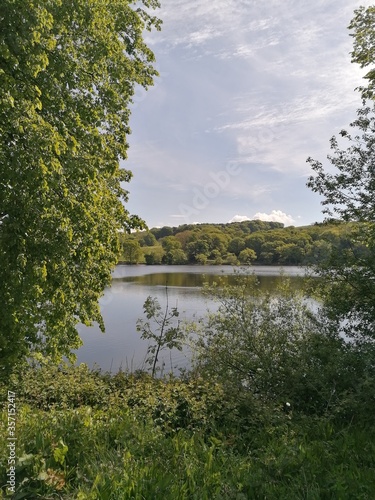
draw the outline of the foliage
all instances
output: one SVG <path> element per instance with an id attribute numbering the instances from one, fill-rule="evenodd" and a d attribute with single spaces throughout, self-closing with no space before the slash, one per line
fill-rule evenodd
<path id="1" fill-rule="evenodd" d="M 7 395 L 9 390 L 16 392 L 17 491 L 13 498 L 112 499 L 271 499 L 309 498 L 372 499 L 375 488 L 375 429 L 372 418 L 375 401 L 375 345 L 365 337 L 370 336 L 373 319 L 373 251 L 374 247 L 372 143 L 374 120 L 368 109 L 360 111 L 356 124 L 363 132 L 359 138 L 342 133 L 354 145 L 342 152 L 332 139 L 334 154 L 330 159 L 338 173 L 326 173 L 320 163 L 309 160 L 318 176 L 309 180 L 310 187 L 325 196 L 324 204 L 345 220 L 297 229 L 260 221 L 221 225 L 165 227 L 152 232 L 155 239 L 139 232 L 125 239 L 144 255 L 173 259 L 176 252 L 181 252 L 193 262 L 246 261 L 277 263 L 318 263 L 328 309 L 293 292 L 285 279 L 275 294 L 261 294 L 255 276 L 239 273 L 229 286 L 223 280 L 205 289 L 218 303 L 217 309 L 191 326 L 191 338 L 196 350 L 193 370 L 180 378 L 154 378 L 161 349 L 181 347 L 184 339 L 176 308 L 163 307 L 150 296 L 143 305 L 147 318 L 136 325 L 144 338 L 150 339 L 149 360 L 152 374 L 120 372 L 112 376 L 84 366 L 56 365 L 40 357 L 39 365 L 23 365 L 6 383 L 0 383 L 2 410 L 0 416 L 0 498 L 5 492 L 8 464 Z M 48 69 L 42 56 L 47 52 L 60 60 L 53 36 L 51 44 L 38 46 L 56 19 L 41 7 L 23 16 L 42 29 L 32 36 L 30 66 L 42 65 L 34 78 Z M 73 20 L 81 15 L 102 27 L 105 40 L 107 23 L 112 22 L 96 0 L 81 8 L 80 0 L 76 0 L 77 13 L 72 11 L 72 29 L 80 33 L 84 25 Z M 0 227 L 0 244 L 9 237 L 6 227 L 13 214 L 4 213 Z M 157 23 L 141 11 L 126 10 L 126 15 L 149 24 Z M 363 342 L 350 342 L 341 334 L 346 331 L 363 333 Z M 47 7 L 62 13 L 73 5 L 52 0 Z M 73 38 L 71 54 L 88 49 L 80 39 Z M 121 0 L 106 6 L 110 15 L 129 4 Z M 105 127 L 111 124 L 111 114 L 101 131 L 90 138 L 108 137 Z M 9 46 L 31 35 L 26 26 Z M 8 19 L 19 19 L 20 1 L 11 2 L 16 7 Z M 0 56 L 7 62 L 8 53 L 0 45 Z M 137 64 L 137 53 L 133 53 L 128 65 Z M 48 284 L 48 264 L 41 274 Z M 72 81 L 79 75 L 78 68 L 69 74 Z M 50 114 L 37 108 L 41 120 Z M 62 37 L 61 47 L 70 42 L 68 36 Z M 6 199 L 14 185 L 6 184 Z M 76 97 L 82 106 L 85 100 L 78 93 Z M 135 38 L 129 35 L 128 44 L 135 44 Z M 91 289 L 85 281 L 84 294 Z M 53 70 L 55 60 L 48 62 Z"/>
<path id="2" fill-rule="evenodd" d="M 152 247 L 146 247 L 146 249 L 144 249 L 144 257 L 145 263 L 149 265 L 162 264 L 163 258 L 165 253 L 163 249 L 160 245 L 156 245 Z"/>
<path id="3" fill-rule="evenodd" d="M 199 264 L 203 265 L 207 263 L 207 255 L 202 253 L 198 253 L 200 254 L 195 255 L 195 261 Z"/>
<path id="4" fill-rule="evenodd" d="M 163 498 L 167 499 L 229 499 L 266 498 L 276 499 L 305 498 L 317 499 L 324 498 L 372 498 L 374 489 L 375 430 L 370 419 L 367 424 L 340 426 L 326 419 L 296 417 L 295 412 L 275 412 L 252 430 L 236 426 L 236 412 L 232 411 L 229 421 L 226 415 L 228 402 L 221 386 L 201 379 L 180 380 L 176 379 L 165 380 L 153 379 L 147 375 L 136 377 L 122 372 L 112 376 L 89 371 L 84 367 L 62 367 L 58 370 L 49 364 L 38 369 L 31 367 L 12 382 L 17 385 L 17 492 L 14 498 L 119 499 Z M 7 414 L 5 410 L 1 413 L 0 438 L 0 459 L 1 485 L 6 484 L 6 430 Z M 50 387 L 50 397 L 33 401 L 27 394 L 43 393 L 43 382 L 54 380 L 60 392 L 69 395 L 65 406 L 59 405 L 57 395 Z M 98 394 L 98 400 L 92 399 L 90 404 L 78 402 L 75 395 L 80 392 L 82 385 L 96 386 L 99 380 L 107 399 Z M 48 403 L 51 397 L 56 401 L 52 406 Z"/>
<path id="5" fill-rule="evenodd" d="M 324 211 L 329 215 L 337 214 L 343 220 L 357 222 L 346 247 L 341 249 L 334 248 L 324 265 L 318 266 L 317 270 L 324 279 L 326 301 L 332 315 L 342 321 L 342 328 L 346 335 L 358 338 L 374 337 L 375 315 L 375 215 L 374 193 L 375 179 L 374 167 L 375 121 L 374 109 L 364 105 L 358 112 L 358 118 L 350 125 L 355 131 L 355 136 L 344 130 L 340 134 L 350 145 L 345 149 L 341 149 L 335 136 L 331 140 L 331 148 L 333 152 L 328 158 L 334 169 L 332 173 L 326 170 L 321 162 L 308 159 L 315 174 L 309 178 L 308 186 L 323 196 Z"/>
<path id="6" fill-rule="evenodd" d="M 218 301 L 219 309 L 200 322 L 194 334 L 198 335 L 196 347 L 197 355 L 195 368 L 207 376 L 230 386 L 229 391 L 240 393 L 250 392 L 254 397 L 259 397 L 265 400 L 273 400 L 279 405 L 289 400 L 289 384 L 300 353 L 301 342 L 305 342 L 308 335 L 316 330 L 313 320 L 301 301 L 297 303 L 290 290 L 283 289 L 281 295 L 271 296 L 260 292 L 256 277 L 248 274 L 238 274 L 234 284 L 225 286 L 222 282 L 206 288 L 206 293 L 212 298 Z"/>
<path id="7" fill-rule="evenodd" d="M 218 302 L 218 310 L 195 323 L 192 327 L 195 357 L 194 370 L 201 376 L 222 384 L 231 402 L 230 406 L 240 406 L 246 426 L 258 426 L 256 415 L 263 415 L 265 411 L 277 412 L 281 408 L 310 415 L 325 416 L 347 422 L 362 418 L 367 419 L 375 402 L 375 368 L 373 363 L 375 348 L 372 344 L 359 345 L 348 343 L 341 337 L 338 323 L 329 319 L 324 313 L 324 309 L 315 311 L 317 305 L 309 304 L 303 296 L 291 288 L 288 280 L 284 279 L 274 293 L 261 293 L 255 276 L 239 273 L 235 282 L 225 286 L 223 281 L 206 288 L 206 293 Z"/>
<path id="8" fill-rule="evenodd" d="M 153 66 L 154 56 L 143 40 L 144 29 L 159 28 L 159 21 L 150 15 L 148 10 L 159 6 L 157 1 L 134 2 L 130 0 L 66 0 L 2 0 L 0 8 L 0 165 L 0 300 L 2 307 L 0 322 L 0 341 L 2 374 L 31 350 L 42 351 L 58 359 L 81 344 L 75 326 L 79 321 L 87 325 L 96 320 L 104 331 L 97 300 L 110 282 L 112 267 L 117 263 L 119 251 L 119 231 L 143 226 L 138 217 L 129 215 L 122 202 L 127 200 L 128 193 L 120 186 L 131 179 L 131 172 L 119 168 L 119 161 L 127 156 L 130 108 L 135 85 L 151 86 L 156 72 Z"/>
<path id="9" fill-rule="evenodd" d="M 164 250 L 164 253 L 162 261 L 164 264 L 185 264 L 187 260 L 185 253 L 182 251 L 181 244 L 178 239 L 175 238 L 175 236 L 166 236 L 160 240 L 162 246 Z"/>
<path id="10" fill-rule="evenodd" d="M 157 242 L 155 237 L 151 232 L 147 231 L 146 233 L 142 233 L 142 235 L 139 241 L 140 241 L 140 245 L 143 246 L 151 247 L 155 245 L 156 245 Z"/>
<path id="11" fill-rule="evenodd" d="M 134 238 L 130 237 L 126 237 L 122 242 L 122 254 L 120 258 L 127 264 L 134 264 L 139 263 L 143 254 L 139 242 Z"/>
<path id="12" fill-rule="evenodd" d="M 269 223 L 261 221 L 245 221 L 240 223 L 184 225 L 172 228 L 164 227 L 163 231 L 153 228 L 150 233 L 140 232 L 135 235 L 142 247 L 147 234 L 155 235 L 156 244 L 151 247 L 143 247 L 143 255 L 139 257 L 138 263 L 144 260 L 148 264 L 182 264 L 187 263 L 236 265 L 240 264 L 293 265 L 306 265 L 326 262 L 335 247 L 339 252 L 351 244 L 358 251 L 362 251 L 362 247 L 353 240 L 352 234 L 358 229 L 358 225 L 353 223 L 341 224 L 330 222 L 302 227 L 282 227 L 282 224 Z"/>
<path id="13" fill-rule="evenodd" d="M 44 360 L 43 364 L 37 365 L 25 366 L 17 374 L 12 376 L 11 383 L 16 387 L 18 396 L 27 404 L 46 410 L 56 407 L 59 408 L 75 408 L 81 406 L 101 407 L 108 404 L 109 387 L 99 371 L 91 370 L 84 363 L 77 366 L 71 366 L 67 364 L 55 365 L 49 360 Z M 6 401 L 6 394 L 3 394 L 2 400 Z"/>
<path id="14" fill-rule="evenodd" d="M 176 236 L 166 236 L 160 240 L 163 248 L 166 252 L 169 252 L 173 250 L 180 249 L 181 249 L 181 243 L 174 237 Z"/>
<path id="15" fill-rule="evenodd" d="M 349 26 L 349 29 L 353 30 L 352 36 L 354 37 L 352 56 L 352 62 L 358 63 L 362 69 L 363 68 L 374 64 L 375 60 L 375 32 L 374 28 L 375 24 L 375 6 L 370 6 L 366 8 L 362 6 L 354 11 L 354 16 Z M 368 86 L 358 88 L 362 92 L 362 97 L 366 99 L 374 99 L 375 77 L 375 71 L 373 68 L 364 76 L 368 81 Z"/>
<path id="16" fill-rule="evenodd" d="M 245 246 L 245 244 L 242 238 L 238 237 L 232 238 L 228 246 L 228 252 L 235 254 L 237 256 L 238 256 Z"/>
<path id="17" fill-rule="evenodd" d="M 228 411 L 223 400 L 223 391 L 221 386 L 197 377 L 182 380 L 174 377 L 164 378 L 155 378 L 143 372 L 132 374 L 121 371 L 113 375 L 96 370 L 90 370 L 84 363 L 77 366 L 65 364 L 55 365 L 49 361 L 40 366 L 28 366 L 12 377 L 11 383 L 17 390 L 17 398 L 28 406 L 45 411 L 71 409 L 86 407 L 101 410 L 111 407 L 125 407 L 130 408 L 139 421 L 146 421 L 151 417 L 155 423 L 168 432 L 174 429 L 204 430 L 213 429 Z M 1 401 L 6 401 L 7 387 L 1 386 Z"/>
<path id="18" fill-rule="evenodd" d="M 249 248 L 245 248 L 240 252 L 238 257 L 241 263 L 244 264 L 249 264 L 253 263 L 256 259 L 256 255 L 255 251 Z"/>
<path id="19" fill-rule="evenodd" d="M 143 307 L 147 320 L 139 319 L 137 322 L 137 331 L 142 332 L 140 338 L 151 341 L 148 348 L 148 356 L 145 362 L 150 365 L 152 378 L 154 377 L 158 368 L 157 367 L 160 352 L 166 348 L 182 350 L 184 336 L 177 319 L 179 315 L 177 307 L 169 308 L 168 288 L 166 285 L 166 304 L 164 312 L 157 298 L 147 297 Z"/>
<path id="20" fill-rule="evenodd" d="M 335 244 L 326 259 L 318 262 L 316 270 L 323 279 L 323 295 L 330 315 L 340 321 L 343 333 L 361 343 L 374 339 L 375 313 L 375 269 L 374 265 L 375 249 L 375 215 L 374 194 L 375 178 L 373 165 L 374 161 L 375 125 L 374 104 L 367 105 L 366 98 L 374 99 L 374 88 L 375 74 L 372 68 L 365 77 L 369 85 L 360 87 L 364 105 L 357 111 L 357 118 L 350 126 L 354 132 L 342 130 L 339 135 L 349 144 L 344 150 L 335 136 L 331 140 L 331 154 L 327 157 L 334 169 L 326 169 L 321 162 L 308 158 L 315 175 L 308 180 L 308 187 L 323 196 L 324 212 L 330 216 L 334 215 L 345 221 L 354 221 L 355 225 L 346 246 L 339 248 Z M 358 63 L 362 68 L 375 64 L 375 33 L 374 29 L 375 11 L 374 5 L 357 9 L 349 26 L 354 38 L 352 61 Z"/>

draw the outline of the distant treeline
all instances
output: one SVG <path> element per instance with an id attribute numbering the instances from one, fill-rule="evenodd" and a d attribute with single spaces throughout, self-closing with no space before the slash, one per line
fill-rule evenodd
<path id="1" fill-rule="evenodd" d="M 332 254 L 339 255 L 348 251 L 357 253 L 359 259 L 366 249 L 357 244 L 355 235 L 359 228 L 358 223 L 333 222 L 317 223 L 309 226 L 297 227 L 292 226 L 286 227 L 280 222 L 248 221 L 223 224 L 187 224 L 176 227 L 162 227 L 122 236 L 122 254 L 119 261 L 130 264 L 142 263 L 151 264 L 227 264 L 231 265 L 248 264 L 277 265 L 306 265 L 328 261 Z"/>

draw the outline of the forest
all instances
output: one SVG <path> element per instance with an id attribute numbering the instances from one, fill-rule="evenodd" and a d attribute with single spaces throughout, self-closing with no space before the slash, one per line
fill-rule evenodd
<path id="1" fill-rule="evenodd" d="M 337 220 L 333 220 L 302 227 L 284 227 L 283 223 L 255 220 L 223 224 L 209 224 L 183 225 L 176 227 L 153 228 L 149 231 L 140 231 L 121 237 L 121 253 L 120 262 L 128 264 L 210 264 L 219 265 L 223 264 L 234 265 L 297 265 L 304 266 L 327 262 L 334 252 L 340 254 L 349 250 L 360 259 L 366 252 L 366 248 L 355 235 L 360 229 L 359 223 L 347 223 Z"/>

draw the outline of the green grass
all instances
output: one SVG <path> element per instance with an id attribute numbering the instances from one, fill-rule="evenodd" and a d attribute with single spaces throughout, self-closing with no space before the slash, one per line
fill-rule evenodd
<path id="1" fill-rule="evenodd" d="M 226 400 L 221 387 L 201 380 L 153 380 L 147 376 L 137 377 L 121 373 L 113 377 L 90 371 L 85 367 L 60 369 L 49 366 L 39 369 L 27 369 L 9 388 L 17 393 L 17 492 L 13 499 L 33 498 L 140 500 L 227 499 L 373 499 L 375 488 L 375 426 L 370 420 L 368 426 L 338 425 L 328 419 L 289 414 L 274 408 L 263 409 L 262 417 L 257 415 L 257 425 L 246 427 L 233 404 Z M 7 465 L 7 415 L 4 408 L 1 419 L 0 436 L 1 484 L 5 486 Z M 6 401 L 3 387 L 1 400 Z"/>

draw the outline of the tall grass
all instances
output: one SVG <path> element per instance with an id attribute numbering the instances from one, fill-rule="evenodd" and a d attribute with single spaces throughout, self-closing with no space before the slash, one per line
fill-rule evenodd
<path id="1" fill-rule="evenodd" d="M 163 500 L 196 499 L 373 499 L 375 488 L 375 426 L 370 420 L 367 426 L 341 425 L 326 418 L 308 417 L 301 414 L 285 413 L 282 409 L 267 408 L 257 415 L 257 426 L 246 426 L 235 407 L 229 408 L 220 387 L 201 380 L 154 380 L 147 376 L 136 377 L 122 373 L 112 376 L 89 371 L 85 366 L 60 368 L 47 366 L 43 368 L 30 368 L 13 382 L 18 397 L 17 416 L 17 491 L 13 499 L 27 498 Z M 5 407 L 1 419 L 0 442 L 2 499 L 5 495 L 7 461 L 7 415 Z"/>

